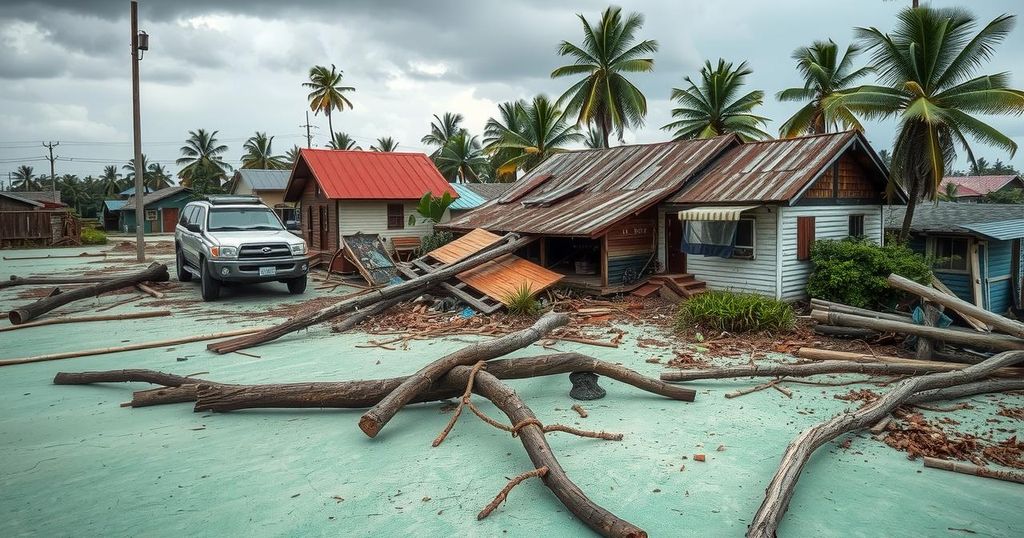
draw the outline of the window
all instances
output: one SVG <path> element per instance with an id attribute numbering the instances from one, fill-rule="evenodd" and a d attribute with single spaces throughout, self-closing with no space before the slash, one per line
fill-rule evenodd
<path id="1" fill-rule="evenodd" d="M 196 206 L 187 206 L 182 212 L 181 216 L 179 220 L 179 224 L 183 226 L 187 225 L 190 214 L 196 210 Z"/>
<path id="2" fill-rule="evenodd" d="M 933 255 L 935 258 L 934 269 L 942 271 L 965 272 L 968 270 L 968 265 L 969 247 L 967 238 L 941 237 L 937 237 L 933 239 Z"/>
<path id="3" fill-rule="evenodd" d="M 743 218 L 737 224 L 737 226 L 733 252 L 731 257 L 737 259 L 754 259 L 755 243 L 755 219 Z"/>
<path id="4" fill-rule="evenodd" d="M 188 223 L 201 227 L 202 222 L 205 220 L 205 214 L 204 210 L 200 207 L 194 207 L 194 211 L 188 215 Z"/>
<path id="5" fill-rule="evenodd" d="M 209 215 L 208 230 L 213 231 L 238 231 L 261 230 L 281 230 L 282 226 L 276 215 L 271 210 L 265 209 L 235 208 L 215 208 L 210 211 Z"/>
<path id="6" fill-rule="evenodd" d="M 804 216 L 802 217 L 797 217 L 797 260 L 804 261 L 810 260 L 811 248 L 815 240 L 815 217 L 811 216 Z"/>
<path id="7" fill-rule="evenodd" d="M 849 215 L 848 234 L 851 237 L 864 237 L 864 215 Z"/>
<path id="8" fill-rule="evenodd" d="M 156 221 L 158 217 L 157 214 L 157 210 L 147 210 L 149 209 L 145 210 L 145 220 L 150 221 Z"/>
<path id="9" fill-rule="evenodd" d="M 404 204 L 387 204 L 387 229 L 391 230 L 404 229 L 405 219 L 404 208 Z"/>

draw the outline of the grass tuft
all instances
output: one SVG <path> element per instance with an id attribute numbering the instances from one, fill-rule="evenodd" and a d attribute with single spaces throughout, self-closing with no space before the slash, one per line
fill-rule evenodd
<path id="1" fill-rule="evenodd" d="M 541 303 L 535 299 L 531 287 L 526 283 L 523 284 L 505 297 L 508 312 L 513 315 L 524 316 L 537 316 L 541 311 Z"/>
<path id="2" fill-rule="evenodd" d="M 785 330 L 791 328 L 795 320 L 795 313 L 790 305 L 782 301 L 756 294 L 716 290 L 710 290 L 681 303 L 676 326 L 678 330 L 686 330 L 695 328 L 706 331 L 741 333 Z"/>

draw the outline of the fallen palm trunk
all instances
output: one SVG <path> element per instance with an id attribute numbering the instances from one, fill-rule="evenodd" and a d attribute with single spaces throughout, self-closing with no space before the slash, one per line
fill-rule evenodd
<path id="1" fill-rule="evenodd" d="M 851 306 L 840 303 L 832 302 L 819 299 L 811 299 L 811 305 L 813 310 L 850 314 L 879 319 L 906 322 L 912 320 L 911 315 L 894 313 L 884 313 L 866 309 Z"/>
<path id="2" fill-rule="evenodd" d="M 111 276 L 75 277 L 20 277 L 12 275 L 9 280 L 4 281 L 0 281 L 0 289 L 23 285 L 49 285 L 72 284 L 81 284 L 102 283 L 110 280 Z"/>
<path id="3" fill-rule="evenodd" d="M 30 357 L 0 360 L 0 366 L 7 366 L 19 364 L 48 361 L 97 355 L 154 348 L 201 341 L 238 336 L 253 333 L 261 329 L 251 328 L 224 332 L 176 338 L 111 347 L 50 354 Z"/>
<path id="4" fill-rule="evenodd" d="M 80 316 L 75 317 L 69 316 L 39 320 L 12 326 L 0 327 L 0 332 L 15 330 L 48 325 L 71 323 L 136 319 L 141 319 L 155 317 L 170 316 L 171 312 L 167 310 L 152 311 L 112 315 Z"/>
<path id="5" fill-rule="evenodd" d="M 361 416 L 359 423 L 360 428 L 368 437 L 375 437 L 383 427 L 399 410 L 455 366 L 469 365 L 499 357 L 532 344 L 554 329 L 566 325 L 571 320 L 567 314 L 550 313 L 545 315 L 529 328 L 502 336 L 492 340 L 472 344 L 425 366 L 404 381 L 382 400 Z"/>
<path id="6" fill-rule="evenodd" d="M 935 303 L 943 305 L 963 315 L 985 323 L 998 330 L 1019 338 L 1024 338 L 1024 324 L 994 313 L 962 300 L 956 297 L 917 283 L 895 274 L 891 274 L 888 278 L 890 286 L 912 293 Z"/>
<path id="7" fill-rule="evenodd" d="M 149 281 L 156 282 L 168 281 L 169 277 L 166 265 L 154 263 L 144 270 L 133 274 L 105 280 L 94 285 L 76 289 L 41 299 L 33 303 L 12 309 L 8 315 L 12 324 L 18 325 L 29 321 L 45 313 L 71 302 L 86 298 Z"/>
<path id="8" fill-rule="evenodd" d="M 923 459 L 924 467 L 935 468 L 970 475 L 1020 483 L 1024 483 L 1024 473 L 998 470 L 991 469 L 971 464 L 940 459 L 926 456 Z"/>
<path id="9" fill-rule="evenodd" d="M 963 370 L 968 364 L 921 360 L 912 358 L 875 355 L 813 348 L 798 348 L 796 355 L 801 358 L 822 361 L 848 361 L 866 363 L 909 364 L 929 368 L 934 372 Z M 1015 367 L 1011 368 L 1002 368 L 996 371 L 991 375 L 1005 377 L 1019 377 L 1024 376 L 1024 368 Z"/>
<path id="10" fill-rule="evenodd" d="M 966 367 L 955 368 L 955 365 L 946 365 L 936 366 L 931 364 L 901 363 L 874 363 L 850 361 L 825 361 L 807 364 L 760 364 L 663 372 L 660 377 L 664 381 L 691 381 L 707 379 L 718 379 L 748 377 L 803 377 L 824 374 L 904 375 L 920 375 L 935 372 L 950 371 Z"/>
<path id="11" fill-rule="evenodd" d="M 365 408 L 375 404 L 401 384 L 407 377 L 360 381 L 246 385 L 231 384 L 146 370 L 116 370 L 98 372 L 58 373 L 53 382 L 60 385 L 68 385 L 115 382 L 147 382 L 173 388 L 192 386 L 180 393 L 187 394 L 191 391 L 192 401 L 196 400 L 196 384 L 203 384 L 203 393 L 197 404 L 197 411 L 228 411 L 251 408 Z M 521 379 L 583 371 L 592 372 L 658 395 L 680 401 L 694 401 L 695 391 L 647 377 L 627 368 L 578 353 L 566 353 L 513 359 L 501 359 L 487 362 L 487 370 L 498 379 Z M 448 387 L 438 382 L 414 401 L 434 401 L 457 397 L 463 387 Z M 154 395 L 148 395 L 146 405 L 159 403 Z"/>
<path id="12" fill-rule="evenodd" d="M 958 385 L 946 388 L 926 390 L 917 393 L 906 402 L 909 404 L 917 404 L 937 401 L 952 400 L 983 394 L 1024 390 L 1024 378 L 1014 379 L 991 379 Z"/>
<path id="13" fill-rule="evenodd" d="M 865 328 L 886 332 L 894 332 L 975 347 L 1002 351 L 1015 350 L 1024 350 L 1024 340 L 1009 336 L 962 331 L 919 325 L 909 322 L 902 322 L 870 318 L 848 314 L 813 311 L 811 317 L 821 323 L 843 326 Z"/>
<path id="14" fill-rule="evenodd" d="M 767 488 L 765 498 L 755 515 L 748 530 L 748 537 L 773 538 L 791 499 L 803 467 L 816 449 L 842 434 L 869 427 L 885 417 L 896 408 L 904 404 L 918 392 L 974 382 L 991 374 L 994 370 L 1024 361 L 1024 352 L 1014 351 L 999 354 L 979 364 L 957 371 L 931 374 L 907 379 L 895 385 L 893 389 L 857 410 L 845 413 L 803 431 L 789 444 L 782 458 L 780 466 Z"/>
<path id="15" fill-rule="evenodd" d="M 373 290 L 367 294 L 345 300 L 318 311 L 294 317 L 280 324 L 251 335 L 209 345 L 208 349 L 221 354 L 236 351 L 271 341 L 290 333 L 322 322 L 342 314 L 354 311 L 381 301 L 385 301 L 408 293 L 425 291 L 434 285 L 481 264 L 517 250 L 533 241 L 533 238 L 521 238 L 515 234 L 508 234 L 494 248 L 476 254 L 462 261 L 442 268 L 432 273 L 391 286 Z"/>
<path id="16" fill-rule="evenodd" d="M 618 517 L 590 500 L 577 485 L 570 480 L 555 457 L 540 424 L 532 410 L 520 399 L 512 388 L 485 370 L 476 374 L 473 391 L 487 398 L 507 416 L 513 425 L 523 425 L 518 428 L 518 437 L 536 469 L 547 468 L 541 479 L 567 509 L 592 529 L 604 536 L 625 537 L 646 537 L 647 533 L 638 527 Z M 465 386 L 472 370 L 470 366 L 455 366 L 445 377 L 446 382 Z"/>

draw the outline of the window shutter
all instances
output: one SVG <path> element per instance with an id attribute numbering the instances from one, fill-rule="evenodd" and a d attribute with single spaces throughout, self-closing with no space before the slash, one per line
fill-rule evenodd
<path id="1" fill-rule="evenodd" d="M 805 216 L 797 218 L 797 259 L 803 261 L 810 260 L 811 247 L 815 239 L 815 217 L 811 216 L 809 217 Z"/>

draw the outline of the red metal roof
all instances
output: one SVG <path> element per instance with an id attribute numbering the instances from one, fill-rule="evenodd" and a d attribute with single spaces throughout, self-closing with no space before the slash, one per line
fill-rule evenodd
<path id="1" fill-rule="evenodd" d="M 350 199 L 369 200 L 374 199 L 403 200 L 420 199 L 427 191 L 438 197 L 448 191 L 454 198 L 459 195 L 441 175 L 434 164 L 425 154 L 419 153 L 332 150 L 304 148 L 300 150 L 300 156 L 292 170 L 285 196 L 285 200 L 298 200 L 306 181 L 311 175 L 318 182 L 325 196 L 330 199 Z"/>
<path id="2" fill-rule="evenodd" d="M 957 185 L 958 197 L 969 196 L 981 196 L 994 191 L 998 191 L 1003 188 L 1008 184 L 1019 177 L 1015 175 L 989 175 L 985 176 L 970 176 L 948 177 L 943 178 L 940 188 L 940 192 L 944 192 L 948 182 Z"/>
<path id="3" fill-rule="evenodd" d="M 678 194 L 668 199 L 669 203 L 690 204 L 713 203 L 728 204 L 777 202 L 793 202 L 832 163 L 851 146 L 858 143 L 868 153 L 875 165 L 875 178 L 882 189 L 887 180 L 886 172 L 862 135 L 854 130 L 836 133 L 816 135 L 794 138 L 745 143 L 726 152 L 703 174 Z"/>

